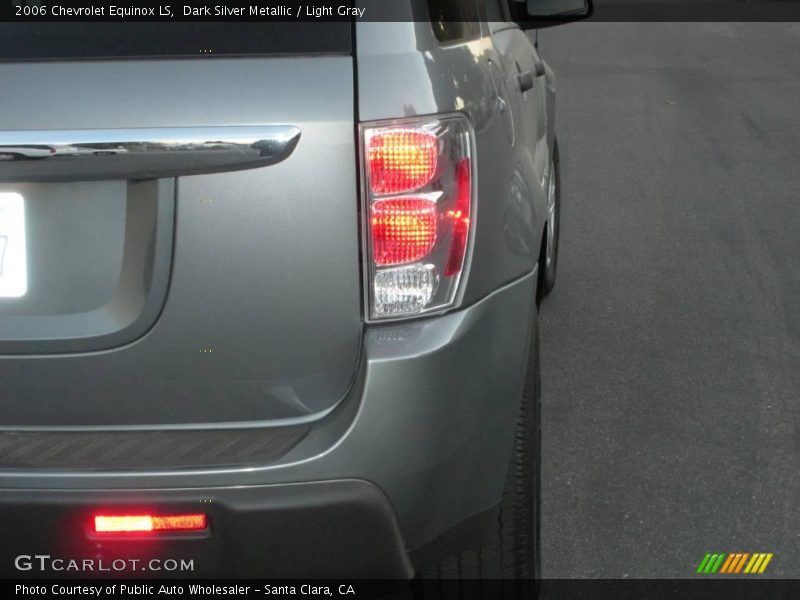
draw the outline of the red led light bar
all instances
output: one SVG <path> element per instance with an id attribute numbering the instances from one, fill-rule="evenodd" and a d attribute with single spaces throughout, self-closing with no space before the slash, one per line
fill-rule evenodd
<path id="1" fill-rule="evenodd" d="M 93 519 L 93 529 L 95 533 L 120 533 L 153 532 L 200 531 L 207 528 L 207 516 L 203 514 L 150 515 L 144 514 L 140 515 L 96 515 Z"/>

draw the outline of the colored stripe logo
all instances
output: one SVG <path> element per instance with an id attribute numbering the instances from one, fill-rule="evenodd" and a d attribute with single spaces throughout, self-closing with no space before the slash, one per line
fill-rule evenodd
<path id="1" fill-rule="evenodd" d="M 771 553 L 707 553 L 697 568 L 696 573 L 701 574 L 760 574 L 764 572 L 775 554 Z"/>

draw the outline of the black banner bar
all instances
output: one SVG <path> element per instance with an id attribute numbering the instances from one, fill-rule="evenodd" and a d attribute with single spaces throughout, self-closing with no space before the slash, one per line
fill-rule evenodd
<path id="1" fill-rule="evenodd" d="M 244 22 L 337 21 L 413 21 L 426 19 L 425 0 L 286 0 L 184 0 L 177 2 L 166 0 L 156 1 L 108 0 L 0 0 L 0 22 L 191 22 L 214 21 Z M 800 21 L 800 0 L 595 0 L 591 22 L 763 22 Z"/>
<path id="2" fill-rule="evenodd" d="M 800 580 L 758 579 L 741 575 L 741 577 L 673 580 L 640 580 L 636 579 L 614 580 L 561 580 L 547 579 L 538 581 L 490 580 L 430 580 L 409 582 L 384 580 L 279 580 L 264 581 L 252 579 L 236 580 L 123 580 L 119 579 L 97 580 L 33 580 L 5 581 L 0 588 L 5 597 L 24 598 L 188 598 L 208 596 L 234 598 L 263 598 L 283 599 L 294 598 L 336 600 L 376 598 L 438 599 L 443 598 L 518 598 L 550 600 L 594 600 L 599 599 L 628 600 L 660 600 L 664 599 L 701 600 L 721 599 L 730 600 L 789 600 L 800 596 Z"/>

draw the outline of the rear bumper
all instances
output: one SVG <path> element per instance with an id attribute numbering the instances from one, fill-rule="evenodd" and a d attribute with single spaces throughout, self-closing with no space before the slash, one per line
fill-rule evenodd
<path id="1" fill-rule="evenodd" d="M 403 578 L 411 574 L 394 513 L 385 495 L 373 485 L 363 481 L 345 480 L 301 484 L 182 490 L 69 491 L 5 491 L 0 494 L 3 516 L 3 542 L 0 546 L 0 577 L 43 578 L 126 576 L 152 578 L 175 577 L 358 577 Z M 122 514 L 154 508 L 167 512 L 203 510 L 208 516 L 208 532 L 179 535 L 165 534 L 156 539 L 99 539 L 87 530 L 96 509 Z"/>
<path id="2" fill-rule="evenodd" d="M 212 569 L 214 575 L 293 575 L 399 577 L 411 575 L 408 552 L 429 544 L 462 522 L 494 508 L 500 501 L 513 439 L 514 419 L 522 388 L 536 271 L 465 309 L 436 318 L 370 327 L 365 332 L 364 354 L 352 394 L 317 422 L 307 423 L 309 433 L 282 456 L 268 464 L 243 467 L 112 471 L 18 469 L 0 471 L 0 511 L 11 516 L 3 527 L 11 527 L 2 545 L 1 571 L 18 555 L 37 552 L 49 545 L 32 546 L 25 539 L 64 527 L 79 527 L 74 520 L 107 502 L 131 506 L 143 504 L 162 511 L 164 505 L 206 509 L 213 519 L 207 540 L 170 540 L 192 555 L 199 569 Z M 73 529 L 67 539 L 87 537 Z M 27 575 L 11 566 L 14 576 Z M 199 571 L 179 575 L 209 575 Z M 244 557 L 242 548 L 254 548 Z"/>

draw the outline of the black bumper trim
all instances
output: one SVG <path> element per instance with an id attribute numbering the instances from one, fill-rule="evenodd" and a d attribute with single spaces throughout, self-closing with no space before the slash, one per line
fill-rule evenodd
<path id="1" fill-rule="evenodd" d="M 95 578 L 99 576 L 200 578 L 207 577 L 310 578 L 410 578 L 413 572 L 393 510 L 385 494 L 374 485 L 363 480 L 340 480 L 296 484 L 196 489 L 148 490 L 0 490 L 0 537 L 0 577 L 27 578 L 31 579 L 74 577 Z M 205 537 L 166 536 L 157 539 L 109 540 L 100 543 L 87 532 L 93 514 L 97 511 L 203 512 L 208 515 L 209 531 Z M 155 558 L 193 561 L 192 572 L 157 573 L 142 571 L 108 573 L 43 571 L 38 568 L 22 572 L 14 567 L 17 556 L 35 554 L 67 559 L 91 557 L 110 565 L 114 560 Z"/>
<path id="2" fill-rule="evenodd" d="M 277 428 L 182 430 L 114 431 L 0 431 L 0 469 L 136 470 L 242 466 L 271 463 L 284 455 L 300 441 L 309 430 L 309 426 L 289 426 Z"/>

